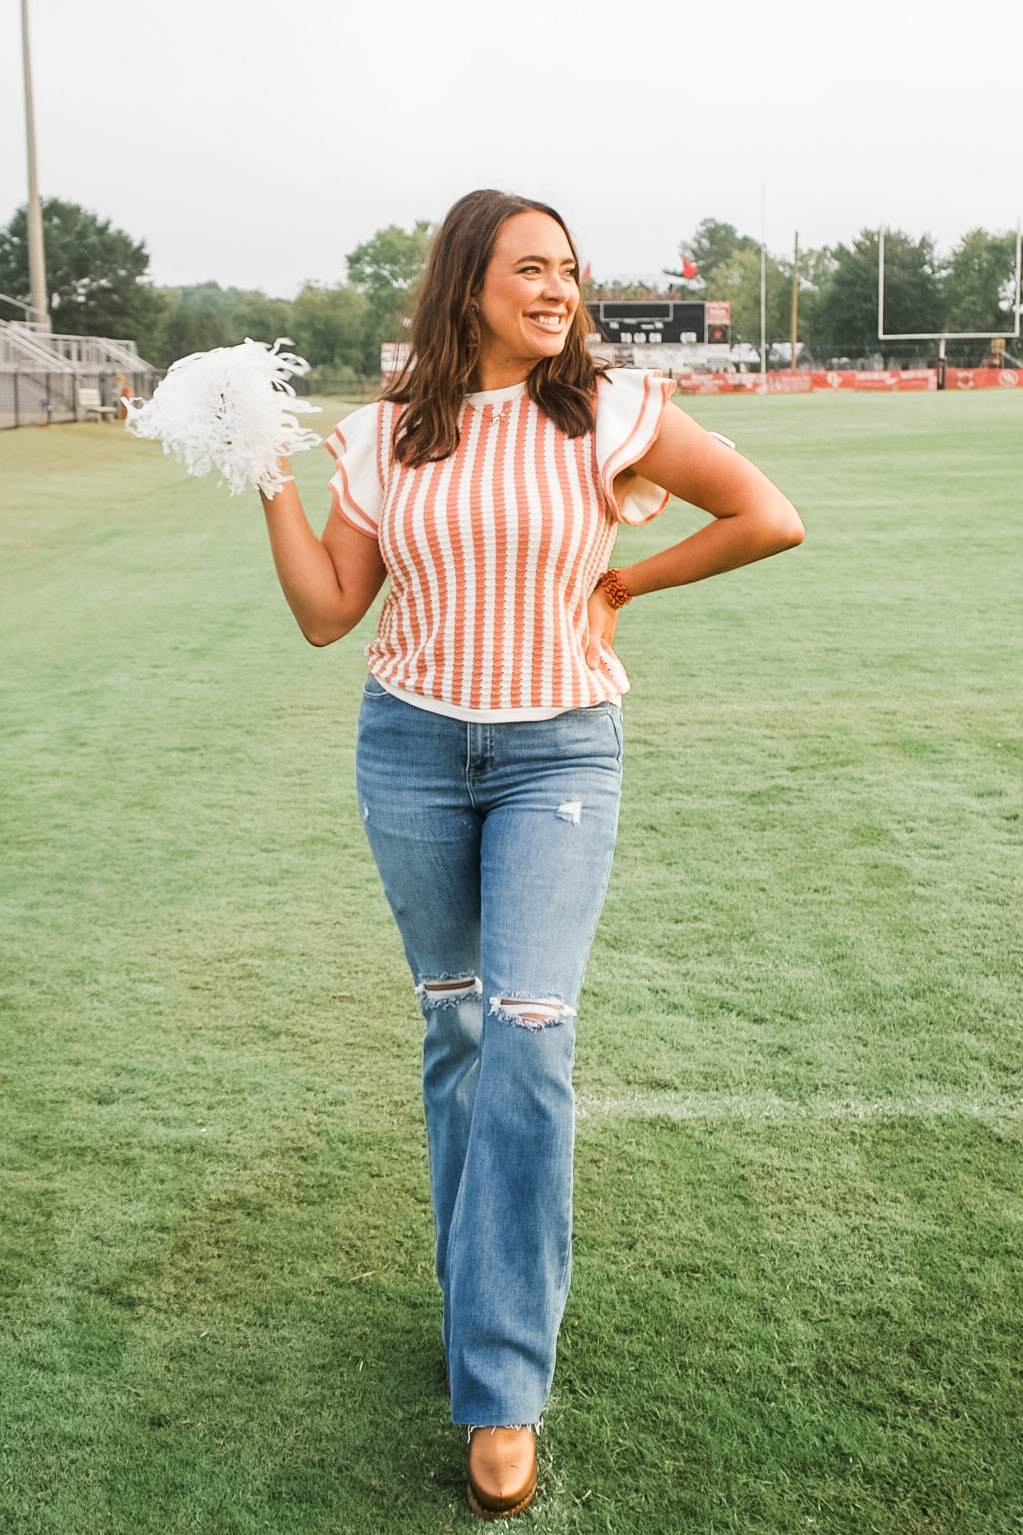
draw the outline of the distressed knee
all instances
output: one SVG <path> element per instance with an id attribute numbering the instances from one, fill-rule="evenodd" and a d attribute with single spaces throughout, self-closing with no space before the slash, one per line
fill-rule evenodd
<path id="1" fill-rule="evenodd" d="M 496 997 L 490 997 L 490 1013 L 506 1021 L 528 1029 L 537 1030 L 557 1025 L 575 1016 L 575 1009 L 569 1007 L 558 998 L 546 997 Z"/>
<path id="2" fill-rule="evenodd" d="M 482 995 L 482 981 L 476 976 L 464 976 L 455 978 L 445 977 L 422 982 L 414 988 L 421 1005 L 435 1007 L 454 1006 L 472 997 Z"/>

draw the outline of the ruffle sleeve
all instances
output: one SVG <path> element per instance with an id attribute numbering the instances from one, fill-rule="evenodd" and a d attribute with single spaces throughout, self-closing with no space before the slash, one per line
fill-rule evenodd
<path id="1" fill-rule="evenodd" d="M 657 437 L 664 411 L 676 388 L 675 381 L 652 372 L 628 369 L 612 369 L 600 380 L 598 386 L 595 433 L 595 445 L 600 484 L 609 510 L 615 521 L 639 525 L 660 514 L 670 498 L 665 490 L 638 475 L 628 480 L 623 502 L 620 506 L 614 494 L 614 479 L 645 454 Z"/>
<path id="2" fill-rule="evenodd" d="M 325 442 L 325 446 L 336 462 L 336 470 L 329 482 L 335 507 L 343 518 L 358 530 L 372 537 L 376 537 L 384 489 L 384 427 L 383 406 L 380 402 L 359 408 L 337 425 Z"/>

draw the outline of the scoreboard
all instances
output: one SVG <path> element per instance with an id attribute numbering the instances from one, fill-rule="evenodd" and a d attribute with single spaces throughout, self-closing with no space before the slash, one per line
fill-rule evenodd
<path id="1" fill-rule="evenodd" d="M 730 345 L 730 304 L 726 302 L 708 302 L 657 300 L 595 301 L 586 305 L 603 342 L 627 345 L 683 344 L 696 345 Z"/>

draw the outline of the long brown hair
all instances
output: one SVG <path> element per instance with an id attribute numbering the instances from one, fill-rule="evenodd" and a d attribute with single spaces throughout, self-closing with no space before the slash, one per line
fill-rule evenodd
<path id="1" fill-rule="evenodd" d="M 493 190 L 479 190 L 466 195 L 452 207 L 436 236 L 412 317 L 409 355 L 400 375 L 384 391 L 383 398 L 404 405 L 394 432 L 393 452 L 397 460 L 412 467 L 450 456 L 459 445 L 458 418 L 466 394 L 475 386 L 481 345 L 478 303 L 499 232 L 506 220 L 522 212 L 541 212 L 555 221 L 564 232 L 578 266 L 574 242 L 559 213 L 545 204 Z M 596 378 L 605 369 L 593 359 L 586 342 L 593 323 L 580 301 L 561 353 L 539 360 L 526 378 L 528 395 L 565 434 L 575 438 L 593 430 Z"/>

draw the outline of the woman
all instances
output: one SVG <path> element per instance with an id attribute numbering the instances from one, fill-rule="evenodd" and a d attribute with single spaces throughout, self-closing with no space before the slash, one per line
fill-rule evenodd
<path id="1" fill-rule="evenodd" d="M 601 370 L 588 352 L 575 249 L 559 214 L 536 202 L 481 190 L 457 202 L 437 235 L 412 326 L 410 363 L 380 401 L 349 416 L 327 442 L 337 461 L 332 512 L 321 540 L 310 531 L 293 484 L 264 504 L 280 583 L 307 639 L 324 646 L 351 630 L 389 579 L 360 714 L 357 773 L 361 817 L 401 934 L 425 1020 L 424 1089 L 445 1348 L 455 1422 L 470 1425 L 469 1506 L 484 1518 L 510 1517 L 528 1506 L 535 1492 L 535 1430 L 550 1386 L 571 1264 L 574 1019 L 586 961 L 608 880 L 617 825 L 621 770 L 620 697 L 629 684 L 612 648 L 619 609 L 635 597 L 730 570 L 801 542 L 803 527 L 790 502 L 748 462 L 668 403 L 674 386 L 650 373 Z M 618 571 L 606 569 L 619 522 L 641 523 L 661 510 L 672 493 L 711 513 L 707 526 L 661 553 Z"/>

